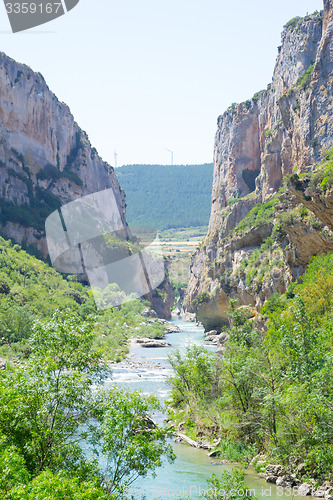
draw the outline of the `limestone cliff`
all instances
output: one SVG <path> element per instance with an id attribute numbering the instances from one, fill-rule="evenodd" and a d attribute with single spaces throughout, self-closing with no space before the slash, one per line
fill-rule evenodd
<path id="1" fill-rule="evenodd" d="M 95 148 L 91 145 L 87 135 L 77 124 L 67 105 L 60 102 L 48 87 L 42 75 L 0 53 L 0 225 L 2 234 L 46 259 L 48 252 L 44 230 L 45 221 L 48 215 L 62 205 L 83 196 L 109 188 L 113 189 L 123 222 L 126 228 L 126 208 L 125 195 L 118 182 L 114 169 L 100 158 Z M 163 317 L 170 317 L 170 302 L 166 294 L 171 293 L 171 301 L 173 290 L 168 279 L 163 284 L 160 292 L 155 292 L 151 300 Z"/>
<path id="2" fill-rule="evenodd" d="M 269 250 L 260 250 L 272 233 L 274 226 L 280 225 L 278 214 L 289 209 L 290 201 L 272 200 L 283 183 L 283 178 L 295 170 L 299 173 L 307 171 L 312 165 L 321 160 L 323 152 L 333 146 L 333 115 L 332 111 L 333 79 L 333 0 L 324 0 L 324 12 L 292 20 L 285 25 L 271 85 L 246 102 L 232 105 L 218 120 L 218 128 L 215 141 L 212 208 L 208 234 L 201 247 L 192 259 L 190 281 L 184 305 L 188 311 L 194 311 L 207 328 L 221 328 L 227 320 L 227 310 L 230 297 L 238 298 L 240 304 L 250 304 L 258 310 L 272 293 L 285 291 L 290 282 L 300 275 L 309 256 L 299 259 L 300 250 L 295 251 L 296 237 L 302 235 L 302 244 L 306 246 L 312 229 L 299 226 L 293 236 L 289 224 L 287 232 L 282 228 L 283 237 L 280 242 L 276 231 Z M 242 272 L 246 267 L 241 261 L 249 262 L 258 251 L 262 258 L 268 260 L 265 272 L 252 271 L 253 279 Z M 263 206 L 268 214 L 270 201 L 276 207 L 266 220 L 254 221 L 257 206 Z M 319 236 L 312 233 L 314 240 Z"/>
<path id="3" fill-rule="evenodd" d="M 1 198 L 1 232 L 26 247 L 33 246 L 46 258 L 47 248 L 44 236 L 44 222 L 47 215 L 60 205 L 87 194 L 109 188 L 113 188 L 120 211 L 125 223 L 125 195 L 119 185 L 113 168 L 101 159 L 90 143 L 87 134 L 80 129 L 66 104 L 61 103 L 49 89 L 42 75 L 0 53 L 0 176 Z"/>

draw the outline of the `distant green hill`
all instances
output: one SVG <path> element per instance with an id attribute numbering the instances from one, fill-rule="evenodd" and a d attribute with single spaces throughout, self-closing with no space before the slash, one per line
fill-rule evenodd
<path id="1" fill-rule="evenodd" d="M 208 225 L 211 206 L 211 197 L 213 174 L 213 164 L 204 164 L 202 165 L 177 165 L 173 166 L 159 165 L 128 165 L 118 168 L 116 172 L 120 184 L 127 196 L 127 219 L 130 225 L 148 225 L 160 230 L 172 228 L 202 226 Z"/>

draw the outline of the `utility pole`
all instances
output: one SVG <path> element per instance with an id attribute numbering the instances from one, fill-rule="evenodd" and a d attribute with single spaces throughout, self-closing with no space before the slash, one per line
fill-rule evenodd
<path id="1" fill-rule="evenodd" d="M 173 166 L 174 162 L 174 155 L 173 151 L 169 150 L 171 149 L 166 148 L 167 151 L 171 153 L 171 166 Z"/>
<path id="2" fill-rule="evenodd" d="M 115 168 L 117 168 L 117 162 L 118 154 L 115 150 L 114 154 Z"/>

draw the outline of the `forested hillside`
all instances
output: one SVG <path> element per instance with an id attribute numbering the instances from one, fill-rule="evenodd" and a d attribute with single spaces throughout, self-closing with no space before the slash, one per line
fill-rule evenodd
<path id="1" fill-rule="evenodd" d="M 213 173 L 213 164 L 204 164 L 202 165 L 177 165 L 173 166 L 161 165 L 129 165 L 118 168 L 116 172 L 119 182 L 127 197 L 127 219 L 130 225 L 138 225 L 151 226 L 160 230 L 172 228 L 185 227 L 205 226 L 209 222 Z"/>

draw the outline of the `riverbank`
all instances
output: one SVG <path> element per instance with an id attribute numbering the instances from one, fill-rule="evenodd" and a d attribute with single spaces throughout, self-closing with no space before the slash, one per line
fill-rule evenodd
<path id="1" fill-rule="evenodd" d="M 174 374 L 167 357 L 179 350 L 181 354 L 185 353 L 187 348 L 195 346 L 199 347 L 203 345 L 205 336 L 202 328 L 192 323 L 184 322 L 175 318 L 171 323 L 180 327 L 180 332 L 167 335 L 166 338 L 171 347 L 156 349 L 146 349 L 132 343 L 130 345 L 130 352 L 125 362 L 113 364 L 113 377 L 112 381 L 132 391 L 139 390 L 146 394 L 155 394 L 163 404 L 169 400 L 171 388 L 167 380 Z M 207 488 L 206 481 L 213 473 L 219 475 L 224 471 L 230 471 L 240 463 L 235 461 L 227 463 L 223 457 L 209 457 L 210 450 L 191 447 L 189 445 L 171 440 L 172 447 L 177 457 L 173 464 L 165 463 L 157 472 L 156 478 L 149 476 L 135 483 L 136 493 L 135 498 L 140 498 L 138 491 L 144 490 L 154 492 L 155 497 L 150 492 L 147 498 L 161 498 L 166 499 L 175 497 L 162 494 L 161 491 L 166 492 L 171 488 L 188 491 L 192 488 L 192 500 L 202 498 L 198 493 L 202 489 Z M 274 500 L 289 496 L 287 490 L 281 492 L 281 488 L 275 484 L 266 482 L 263 477 L 260 477 L 252 465 L 247 465 L 246 472 L 246 482 L 249 487 L 255 490 L 258 498 L 263 499 L 269 496 Z M 157 422 L 162 424 L 166 417 L 166 411 L 155 416 Z M 208 352 L 216 352 L 216 346 L 207 345 L 206 348 Z"/>

